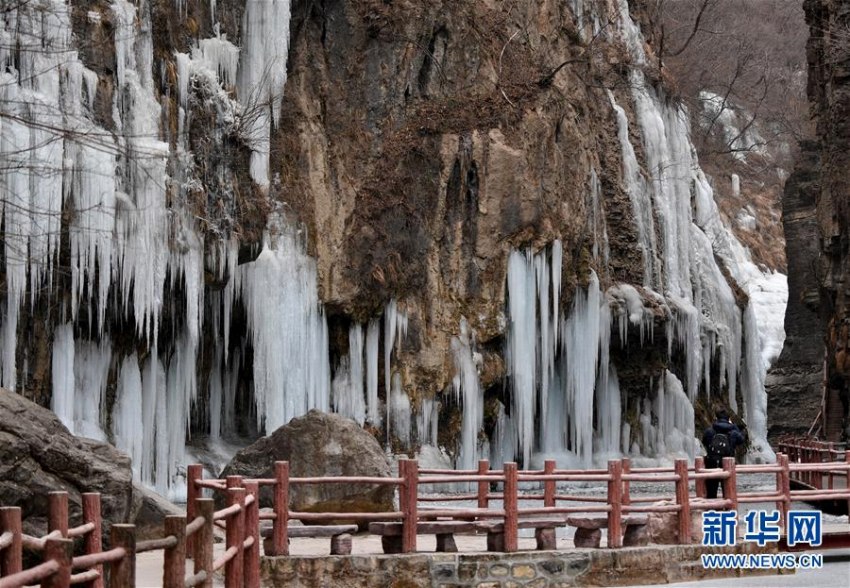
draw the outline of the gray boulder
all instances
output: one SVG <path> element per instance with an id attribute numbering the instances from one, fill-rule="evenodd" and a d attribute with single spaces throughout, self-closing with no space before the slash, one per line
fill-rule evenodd
<path id="1" fill-rule="evenodd" d="M 303 417 L 292 419 L 289 423 L 237 453 L 222 473 L 222 477 L 233 475 L 254 478 L 273 477 L 274 461 L 290 461 L 291 477 L 351 476 L 391 477 L 391 469 L 386 456 L 375 438 L 351 420 L 338 415 L 312 410 Z M 290 508 L 297 511 L 328 512 L 380 512 L 393 510 L 395 487 L 389 485 L 347 484 L 293 485 L 290 490 Z M 264 486 L 261 492 L 261 506 L 272 506 L 272 489 Z"/>
<path id="2" fill-rule="evenodd" d="M 164 537 L 164 520 L 167 515 L 186 515 L 185 510 L 177 506 L 161 495 L 135 482 L 133 489 L 136 506 L 133 522 L 136 526 L 136 540 L 143 540 Z"/>
<path id="3" fill-rule="evenodd" d="M 105 531 L 113 523 L 130 522 L 135 513 L 131 465 L 127 455 L 109 444 L 73 436 L 53 412 L 30 401 L 15 393 L 0 388 L 0 506 L 21 506 L 26 533 L 38 536 L 46 534 L 47 496 L 50 491 L 64 490 L 69 493 L 69 509 L 72 526 L 80 523 L 81 511 L 81 492 L 100 492 Z"/>

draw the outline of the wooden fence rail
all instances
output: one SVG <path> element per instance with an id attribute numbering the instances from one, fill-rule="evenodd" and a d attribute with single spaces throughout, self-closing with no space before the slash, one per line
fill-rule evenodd
<path id="1" fill-rule="evenodd" d="M 187 517 L 180 515 L 167 516 L 164 521 L 165 537 L 137 542 L 134 525 L 112 524 L 110 531 L 110 549 L 104 552 L 101 547 L 102 525 L 99 494 L 83 494 L 82 499 L 83 522 L 78 527 L 69 527 L 67 492 L 52 492 L 48 497 L 48 534 L 39 538 L 28 536 L 22 532 L 21 508 L 17 507 L 0 507 L 0 588 L 17 588 L 38 583 L 45 588 L 66 588 L 73 585 L 83 585 L 93 588 L 134 588 L 136 579 L 136 554 L 158 550 L 163 552 L 163 571 L 162 584 L 165 588 L 212 587 L 213 573 L 224 567 L 227 587 L 259 588 L 259 487 L 255 481 L 244 481 L 240 479 L 229 480 L 231 487 L 227 488 L 229 506 L 216 512 L 213 499 L 197 498 L 192 505 L 193 517 L 187 523 Z M 224 521 L 226 540 L 224 554 L 217 560 L 213 559 L 214 535 L 213 527 L 216 520 Z M 25 570 L 22 565 L 24 549 L 43 554 L 44 563 Z M 81 554 L 74 558 L 74 538 L 83 537 Z M 186 565 L 189 554 L 195 562 L 192 575 L 187 575 Z"/>
<path id="2" fill-rule="evenodd" d="M 420 470 L 416 460 L 400 460 L 398 477 L 292 477 L 289 462 L 276 462 L 272 478 L 248 479 L 233 475 L 223 479 L 204 479 L 201 465 L 189 465 L 187 515 L 166 517 L 162 538 L 136 542 L 134 525 L 111 525 L 108 551 L 101 548 L 102 526 L 99 494 L 82 495 L 82 520 L 78 526 L 70 527 L 67 492 L 50 493 L 47 536 L 33 537 L 23 534 L 20 507 L 0 507 L 0 588 L 16 588 L 35 583 L 51 588 L 84 585 L 96 588 L 134 588 L 136 554 L 152 551 L 163 551 L 163 587 L 211 587 L 213 575 L 222 569 L 227 588 L 258 588 L 262 521 L 271 521 L 265 555 L 288 556 L 291 519 L 304 523 L 344 519 L 356 521 L 394 521 L 401 526 L 401 550 L 406 553 L 417 552 L 417 526 L 438 517 L 492 522 L 503 526 L 504 540 L 498 547 L 506 552 L 518 551 L 519 528 L 529 517 L 580 513 L 604 518 L 611 548 L 621 548 L 628 517 L 640 513 L 677 512 L 679 542 L 691 542 L 691 511 L 730 508 L 749 502 L 775 502 L 783 527 L 793 500 L 841 499 L 850 502 L 850 488 L 835 485 L 837 478 L 847 480 L 850 473 L 850 452 L 795 439 L 781 444 L 776 464 L 736 466 L 734 458 L 724 458 L 722 468 L 708 470 L 700 457 L 691 466 L 685 459 L 676 459 L 672 467 L 634 468 L 629 459 L 610 460 L 606 470 L 559 470 L 553 460 L 546 461 L 542 470 L 520 471 L 514 462 L 494 471 L 487 460 L 480 461 L 476 470 Z M 294 485 L 339 484 L 383 484 L 398 488 L 399 510 L 381 513 L 309 513 L 290 510 L 290 490 Z M 473 490 L 439 496 L 440 501 L 462 500 L 476 504 L 473 508 L 419 507 L 435 499 L 431 493 L 446 483 Z M 739 492 L 738 476 L 766 474 L 775 476 L 775 490 Z M 564 484 L 598 482 L 608 487 L 604 496 L 585 496 L 564 491 Z M 632 495 L 632 484 L 639 481 L 667 488 L 657 495 Z M 260 487 L 272 486 L 272 510 L 260 513 Z M 22 566 L 24 550 L 42 554 L 44 562 L 25 570 Z M 213 546 L 216 525 L 224 529 L 224 550 L 215 558 Z M 724 498 L 707 499 L 706 481 L 720 482 Z M 204 493 L 220 493 L 227 505 L 216 512 L 213 499 Z M 811 489 L 791 490 L 791 480 L 810 482 Z M 80 544 L 81 554 L 74 556 L 75 539 Z M 191 574 L 187 569 L 187 559 L 193 560 Z"/>

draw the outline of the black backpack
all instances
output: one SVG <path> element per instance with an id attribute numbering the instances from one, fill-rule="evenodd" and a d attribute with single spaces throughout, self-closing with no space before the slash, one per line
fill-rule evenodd
<path id="1" fill-rule="evenodd" d="M 707 449 L 707 456 L 713 460 L 720 462 L 725 457 L 731 457 L 733 454 L 732 444 L 729 436 L 724 433 L 717 432 L 713 437 Z"/>

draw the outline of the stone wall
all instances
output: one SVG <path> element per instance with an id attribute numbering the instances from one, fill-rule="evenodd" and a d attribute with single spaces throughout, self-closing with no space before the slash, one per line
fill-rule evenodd
<path id="1" fill-rule="evenodd" d="M 700 546 L 653 546 L 611 550 L 572 550 L 568 552 L 543 552 L 442 554 L 326 556 L 261 558 L 262 586 L 285 586 L 293 588 L 323 586 L 346 588 L 374 587 L 415 588 L 437 587 L 442 588 L 474 587 L 478 588 L 521 587 L 624 586 L 638 584 L 654 584 L 718 577 L 733 577 L 740 574 L 737 570 L 704 570 L 699 557 L 708 550 Z M 715 552 L 757 553 L 776 550 L 745 544 L 732 549 L 714 549 Z"/>

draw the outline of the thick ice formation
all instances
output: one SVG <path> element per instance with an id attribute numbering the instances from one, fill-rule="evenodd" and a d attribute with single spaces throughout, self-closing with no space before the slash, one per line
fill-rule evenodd
<path id="1" fill-rule="evenodd" d="M 506 355 L 512 400 L 510 415 L 499 415 L 493 458 L 511 454 L 514 448 L 527 465 L 532 455 L 555 456 L 570 464 L 589 465 L 593 456 L 610 457 L 628 451 L 662 459 L 674 455 L 695 455 L 693 403 L 699 393 L 718 387 L 727 389 L 729 405 L 736 411 L 739 384 L 744 400 L 743 412 L 759 456 L 771 459 L 766 437 L 764 375 L 768 362 L 781 348 L 782 335 L 767 314 L 782 317 L 786 293 L 780 277 L 761 272 L 721 220 L 710 185 L 700 169 L 690 139 L 687 113 L 648 84 L 640 68 L 630 71 L 630 95 L 646 161 L 645 172 L 641 170 L 631 142 L 628 118 L 610 91 L 609 98 L 617 120 L 625 188 L 631 202 L 643 264 L 643 290 L 627 284 L 614 284 L 603 297 L 594 273 L 586 289 L 577 290 L 572 308 L 563 317 L 548 303 L 559 296 L 549 285 L 560 272 L 560 259 L 555 269 L 548 252 L 511 252 L 508 264 L 508 331 Z M 630 447 L 631 428 L 622 422 L 621 396 L 615 368 L 610 364 L 611 328 L 616 322 L 620 346 L 629 345 L 628 332 L 639 328 L 641 345 L 655 338 L 654 325 L 658 311 L 667 323 L 668 355 L 684 357 L 684 384 L 669 370 L 641 402 L 641 440 Z M 642 36 L 629 15 L 627 0 L 618 0 L 621 38 L 638 66 L 646 61 Z M 588 185 L 594 260 L 600 263 L 607 230 L 600 221 L 598 187 L 593 173 Z M 725 272 L 752 297 L 750 303 L 742 313 Z M 584 16 L 584 3 L 575 0 L 572 7 L 581 26 Z M 765 327 L 758 326 L 763 314 Z"/>
<path id="2" fill-rule="evenodd" d="M 366 388 L 367 410 L 367 421 L 374 426 L 380 427 L 382 422 L 378 394 L 378 363 L 380 331 L 380 325 L 379 320 L 374 319 L 369 322 L 366 339 Z"/>
<path id="3" fill-rule="evenodd" d="M 524 459 L 524 463 L 529 463 L 534 442 L 535 420 L 540 406 L 546 407 L 548 403 L 548 394 L 555 376 L 554 356 L 558 339 L 558 302 L 561 294 L 550 290 L 550 285 L 560 289 L 561 261 L 560 242 L 552 247 L 552 253 L 543 252 L 534 257 L 529 251 L 525 254 L 515 251 L 511 252 L 508 261 L 508 306 L 510 320 L 506 353 L 511 385 L 512 408 L 511 413 L 517 436 L 517 446 Z M 553 261 L 558 265 L 552 268 Z"/>
<path id="4" fill-rule="evenodd" d="M 250 165 L 251 177 L 261 186 L 269 186 L 269 166 L 271 125 L 278 125 L 283 97 L 283 88 L 286 81 L 286 71 L 289 40 L 290 0 L 246 0 L 242 30 L 243 45 L 238 72 L 238 86 L 240 99 L 244 106 L 243 121 L 245 125 L 244 136 L 252 146 L 253 151 Z"/>
<path id="5" fill-rule="evenodd" d="M 303 252 L 303 247 L 298 241 L 300 234 L 281 223 L 277 235 L 268 234 L 263 250 L 255 261 L 240 268 L 240 287 L 252 335 L 254 355 L 253 367 L 257 420 L 268 433 L 314 407 L 327 412 L 330 405 L 330 367 L 327 323 L 317 297 L 315 261 Z"/>
<path id="6" fill-rule="evenodd" d="M 459 441 L 460 450 L 454 465 L 459 469 L 475 469 L 481 453 L 480 448 L 479 437 L 483 424 L 483 393 L 480 386 L 474 351 L 474 345 L 468 325 L 464 317 L 460 326 L 460 336 L 452 339 L 451 346 L 456 373 L 452 384 L 457 401 L 462 407 L 462 414 L 461 437 Z M 427 411 L 428 407 L 423 405 L 423 411 Z"/>
<path id="7" fill-rule="evenodd" d="M 111 130 L 98 126 L 93 112 L 99 76 L 84 66 L 75 49 L 69 5 L 60 0 L 41 0 L 8 9 L 0 35 L 0 157 L 7 163 L 0 172 L 6 294 L 0 308 L 0 385 L 17 388 L 17 324 L 23 304 L 37 304 L 40 292 L 55 296 L 54 273 L 62 219 L 66 214 L 70 254 L 69 321 L 55 329 L 52 371 L 54 409 L 75 433 L 109 439 L 131 454 L 138 477 L 162 490 L 169 488 L 181 470 L 192 407 L 198 396 L 196 369 L 205 306 L 211 301 L 216 335 L 223 335 L 209 379 L 209 433 L 214 439 L 234 431 L 238 373 L 247 341 L 232 350 L 229 339 L 232 309 L 239 300 L 248 312 L 254 361 L 258 427 L 274 427 L 312 407 L 328 408 L 330 400 L 327 329 L 315 289 L 315 267 L 289 229 L 272 230 L 259 260 L 236 270 L 236 247 L 228 242 L 206 244 L 185 204 L 185 189 L 198 181 L 185 151 L 189 93 L 200 87 L 213 105 L 221 127 L 236 125 L 253 147 L 252 175 L 261 186 L 268 185 L 268 136 L 278 119 L 286 74 L 289 16 L 289 0 L 248 1 L 243 26 L 244 48 L 231 44 L 214 21 L 214 38 L 200 39 L 188 54 L 175 54 L 179 135 L 173 138 L 163 121 L 170 106 L 155 85 L 150 5 L 114 0 L 108 8 L 115 26 L 115 70 Z M 113 357 L 109 322 L 128 321 L 146 355 Z M 232 276 L 224 292 L 204 291 L 204 249 L 221 250 L 220 276 Z M 169 327 L 176 333 L 170 342 L 157 340 L 168 293 L 181 293 L 179 320 Z M 111 370 L 119 375 L 115 406 L 106 406 L 105 388 Z M 240 105 L 224 91 L 235 85 Z M 88 19 L 97 22 L 101 13 L 91 10 Z"/>
<path id="8" fill-rule="evenodd" d="M 0 36 L 0 158 L 7 162 L 0 173 L 6 296 L 0 303 L 0 385 L 17 388 L 17 334 L 22 309 L 39 304 L 39 293 L 58 294 L 54 273 L 63 221 L 66 217 L 70 259 L 68 303 L 54 331 L 52 360 L 53 408 L 74 433 L 110 440 L 130 454 L 136 476 L 145 483 L 178 496 L 188 436 L 209 434 L 208 447 L 224 447 L 248 425 L 267 432 L 312 408 L 334 409 L 364 424 L 385 425 L 389 440 L 437 446 L 440 400 L 424 399 L 412 407 L 398 364 L 408 320 L 395 299 L 388 303 L 383 316 L 350 327 L 348 353 L 331 376 L 327 322 L 317 295 L 316 263 L 304 252 L 304 236 L 274 213 L 257 260 L 241 265 L 236 241 L 200 232 L 185 201 L 189 189 L 203 184 L 193 174 L 187 139 L 193 93 L 201 93 L 218 118 L 214 135 L 235 130 L 252 146 L 250 175 L 261 188 L 269 186 L 270 135 L 279 120 L 288 48 L 290 0 L 247 0 L 240 48 L 220 33 L 212 4 L 213 37 L 199 40 L 185 53 L 175 53 L 177 137 L 165 123 L 172 107 L 155 85 L 150 5 L 114 0 L 108 8 L 115 26 L 115 70 L 111 130 L 99 126 L 93 113 L 99 77 L 83 65 L 74 47 L 69 6 L 60 0 L 41 0 L 8 9 Z M 782 325 L 775 320 L 784 304 L 783 276 L 761 272 L 719 219 L 711 190 L 693 154 L 685 112 L 662 97 L 634 68 L 630 94 L 609 95 L 618 130 L 625 187 L 633 209 L 645 278 L 639 287 L 615 283 L 604 293 L 595 274 L 575 292 L 570 309 L 560 309 L 563 250 L 559 240 L 540 251 L 512 251 L 508 257 L 507 356 L 511 404 L 499 411 L 491 444 L 480 443 L 484 399 L 477 373 L 473 333 L 463 324 L 451 346 L 457 375 L 453 388 L 464 412 L 457 465 L 472 468 L 478 456 L 490 455 L 495 465 L 519 457 L 526 464 L 546 453 L 579 465 L 630 450 L 630 428 L 623 420 L 618 376 L 609 354 L 611 345 L 627 345 L 629 330 L 639 327 L 641 344 L 654 339 L 655 314 L 669 316 L 669 353 L 685 356 L 683 383 L 668 372 L 642 405 L 644 444 L 638 448 L 648 455 L 693 452 L 691 400 L 718 376 L 733 400 L 740 381 L 745 414 L 762 457 L 770 458 L 764 438 L 763 370 L 781 347 Z M 604 268 L 608 255 L 604 204 L 595 170 L 590 172 L 585 196 L 593 239 L 593 262 Z M 642 35 L 628 14 L 627 0 L 616 0 L 621 11 L 620 34 L 637 65 L 645 61 Z M 596 3 L 571 0 L 581 36 L 602 34 Z M 716 257 L 750 295 L 751 305 L 741 313 Z M 207 325 L 212 330 L 211 369 L 201 380 L 197 367 Z M 630 136 L 640 136 L 647 162 L 642 172 Z M 379 399 L 381 330 L 383 334 L 384 406 Z M 636 116 L 633 130 L 619 101 L 631 100 Z M 221 290 L 205 287 L 205 267 L 223 285 Z M 117 384 L 114 400 L 105 393 L 110 376 Z M 239 381 L 250 361 L 254 382 Z M 232 327 L 244 314 L 249 332 Z"/>
<path id="9" fill-rule="evenodd" d="M 364 349 L 363 326 L 354 323 L 349 330 L 349 353 L 341 359 L 336 371 L 333 382 L 334 411 L 350 418 L 363 425 L 366 419 L 366 400 L 364 396 Z"/>

